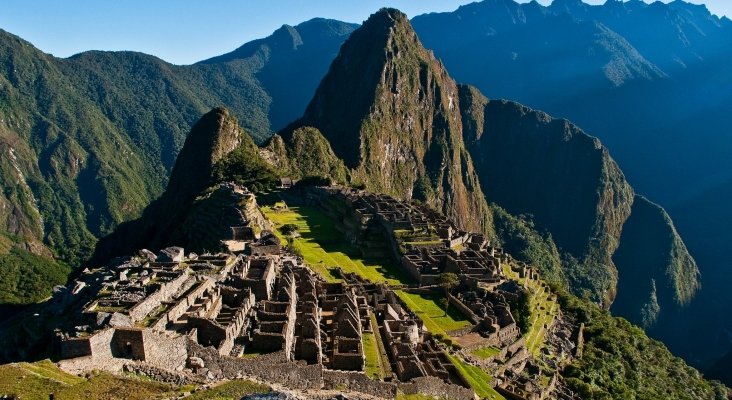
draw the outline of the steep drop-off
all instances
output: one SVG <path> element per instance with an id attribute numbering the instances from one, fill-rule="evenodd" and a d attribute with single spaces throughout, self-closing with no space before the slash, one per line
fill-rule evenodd
<path id="1" fill-rule="evenodd" d="M 283 131 L 282 135 L 287 139 L 297 127 L 310 126 L 317 128 L 329 141 L 335 154 L 340 157 L 351 170 L 352 182 L 365 185 L 368 190 L 386 193 L 402 199 L 417 199 L 451 217 L 462 227 L 487 231 L 491 227 L 487 205 L 463 142 L 457 86 L 437 59 L 421 45 L 406 16 L 397 10 L 383 9 L 373 15 L 345 42 L 301 119 Z"/>
<path id="2" fill-rule="evenodd" d="M 595 299 L 609 305 L 615 295 L 616 273 L 611 257 L 618 245 L 623 224 L 630 214 L 633 192 L 619 168 L 598 140 L 587 135 L 566 120 L 553 119 L 545 113 L 535 111 L 515 103 L 504 101 L 489 101 L 473 88 L 462 86 L 461 91 L 461 102 L 464 108 L 466 142 L 472 156 L 487 197 L 513 214 L 531 214 L 538 228 L 549 231 L 560 250 L 578 261 L 564 263 L 570 287 L 590 289 Z"/>
<path id="3" fill-rule="evenodd" d="M 527 214 L 540 231 L 548 231 L 563 256 L 564 275 L 573 291 L 581 293 L 585 292 L 608 308 L 617 295 L 619 303 L 614 306 L 617 313 L 647 327 L 655 323 L 661 308 L 671 313 L 688 304 L 699 288 L 699 270 L 665 211 L 635 194 L 618 166 L 601 143 L 566 120 L 554 119 L 545 114 L 508 101 L 490 101 L 472 87 L 460 86 L 465 139 L 487 197 L 514 215 Z"/>

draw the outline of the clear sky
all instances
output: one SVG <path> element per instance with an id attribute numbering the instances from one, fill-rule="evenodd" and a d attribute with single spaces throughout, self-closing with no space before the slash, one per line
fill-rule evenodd
<path id="1" fill-rule="evenodd" d="M 0 15 L 0 27 L 29 41 L 42 50 L 59 57 L 65 57 L 87 50 L 133 50 L 155 55 L 174 64 L 188 64 L 228 52 L 253 39 L 265 37 L 284 23 L 293 25 L 315 17 L 324 17 L 359 23 L 381 7 L 388 6 L 400 9 L 410 17 L 432 11 L 450 11 L 471 0 L 211 0 L 3 0 Z M 705 3 L 710 10 L 719 15 L 732 15 L 732 0 L 690 0 L 694 3 Z M 606 0 L 584 0 L 589 3 L 600 4 Z M 544 5 L 552 0 L 538 0 Z"/>

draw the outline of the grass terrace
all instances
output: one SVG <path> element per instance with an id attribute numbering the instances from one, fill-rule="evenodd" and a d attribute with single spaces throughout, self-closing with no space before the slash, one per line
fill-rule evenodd
<path id="1" fill-rule="evenodd" d="M 453 307 L 448 308 L 447 316 L 445 310 L 439 305 L 439 301 L 443 296 L 436 294 L 417 294 L 409 293 L 397 289 L 396 293 L 407 305 L 412 310 L 422 319 L 427 329 L 434 334 L 440 334 L 450 336 L 447 332 L 467 327 L 470 323 L 465 316 Z"/>
<path id="2" fill-rule="evenodd" d="M 531 301 L 531 326 L 528 331 L 524 333 L 528 350 L 534 357 L 538 357 L 546 335 L 546 327 L 551 326 L 555 317 L 558 315 L 559 307 L 556 300 L 552 300 L 553 295 L 540 281 L 530 279 L 520 278 L 516 272 L 512 271 L 509 265 L 504 265 L 503 267 L 507 277 L 516 280 L 525 287 L 529 289 L 533 295 Z"/>
<path id="3" fill-rule="evenodd" d="M 379 350 L 375 334 L 371 332 L 363 332 L 362 338 L 365 360 L 365 374 L 371 378 L 378 380 L 384 377 L 384 371 L 382 367 Z"/>
<path id="4" fill-rule="evenodd" d="M 484 399 L 506 399 L 496 391 L 490 384 L 490 382 L 493 378 L 479 367 L 471 365 L 462 360 L 460 357 L 448 354 L 448 356 L 455 365 L 459 372 L 468 383 L 475 391 L 478 396 Z"/>
<path id="5" fill-rule="evenodd" d="M 239 379 L 227 381 L 205 390 L 198 391 L 185 399 L 194 400 L 206 400 L 210 399 L 223 400 L 237 400 L 247 395 L 268 393 L 272 390 L 268 386 L 256 383 L 251 381 Z"/>
<path id="6" fill-rule="evenodd" d="M 490 346 L 486 347 L 484 347 L 476 349 L 472 351 L 470 353 L 479 358 L 487 359 L 492 357 L 500 353 L 501 350 L 497 348 Z"/>
<path id="7" fill-rule="evenodd" d="M 359 249 L 343 240 L 343 233 L 338 230 L 335 221 L 318 208 L 307 206 L 291 206 L 287 209 L 275 209 L 275 203 L 261 207 L 265 216 L 275 224 L 275 233 L 285 244 L 289 240 L 295 251 L 301 254 L 306 263 L 314 270 L 319 273 L 328 281 L 336 281 L 339 279 L 328 267 L 339 267 L 345 272 L 355 273 L 364 278 L 376 282 L 385 282 L 394 285 L 411 282 L 405 273 L 390 260 L 365 258 Z M 278 229 L 287 224 L 297 225 L 299 237 L 288 238 Z"/>

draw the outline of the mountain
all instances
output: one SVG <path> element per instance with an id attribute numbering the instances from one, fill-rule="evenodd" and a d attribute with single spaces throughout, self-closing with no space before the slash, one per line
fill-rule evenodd
<path id="1" fill-rule="evenodd" d="M 215 108 L 206 114 L 193 126 L 178 156 L 166 189 L 161 196 L 146 207 L 140 218 L 120 224 L 115 231 L 98 242 L 90 265 L 101 264 L 113 257 L 131 254 L 142 248 L 159 249 L 169 245 L 183 246 L 191 251 L 218 250 L 220 246 L 218 239 L 206 240 L 200 236 L 195 236 L 196 241 L 187 239 L 195 237 L 186 232 L 185 224 L 196 221 L 189 216 L 205 211 L 226 214 L 228 208 L 226 203 L 227 195 L 203 193 L 220 181 L 234 179 L 253 188 L 258 183 L 272 187 L 277 176 L 264 161 L 258 158 L 258 148 L 247 133 L 243 133 L 238 121 L 224 108 Z M 200 229 L 218 229 L 216 217 Z M 239 158 L 246 162 L 236 162 Z"/>
<path id="2" fill-rule="evenodd" d="M 568 121 L 557 119 L 509 101 L 490 101 L 475 88 L 455 84 L 439 61 L 423 48 L 405 15 L 395 10 L 383 10 L 375 14 L 345 42 L 302 117 L 280 133 L 283 139 L 293 138 L 301 127 L 314 127 L 329 142 L 335 155 L 344 161 L 351 183 L 406 199 L 418 199 L 448 215 L 462 227 L 482 230 L 497 238 L 522 254 L 516 243 L 521 231 L 549 232 L 547 239 L 533 235 L 518 244 L 536 246 L 525 260 L 546 267 L 559 282 L 567 282 L 574 292 L 585 293 L 608 308 L 617 294 L 619 271 L 637 271 L 641 281 L 663 284 L 680 290 L 677 296 L 666 297 L 666 291 L 659 295 L 663 302 L 653 316 L 666 315 L 689 302 L 698 288 L 698 269 L 675 229 L 664 230 L 671 222 L 660 207 L 665 219 L 644 218 L 640 210 L 631 217 L 635 195 L 620 169 L 599 140 L 589 136 Z M 638 294 L 629 290 L 620 297 L 626 302 L 627 316 L 639 324 L 644 321 L 636 317 L 649 302 L 649 292 Z M 627 222 L 645 221 L 655 229 L 652 244 L 638 243 L 631 233 L 622 241 Z M 676 256 L 649 266 L 641 256 L 644 251 L 663 251 L 670 248 Z M 504 215 L 498 208 L 514 215 L 530 215 L 530 226 Z M 622 273 L 620 287 L 632 284 L 633 274 Z M 620 245 L 624 251 L 622 258 L 613 258 Z M 497 209 L 489 212 L 488 202 Z"/>
<path id="3" fill-rule="evenodd" d="M 512 0 L 486 0 L 462 6 L 453 12 L 425 14 L 412 19 L 414 27 L 426 47 L 431 48 L 457 81 L 474 85 L 490 98 L 506 98 L 569 119 L 603 141 L 637 192 L 663 205 L 676 223 L 674 229 L 661 222 L 667 218 L 659 211 L 654 211 L 658 232 L 677 230 L 683 236 L 702 273 L 702 293 L 689 307 L 666 321 L 659 321 L 649 332 L 698 365 L 707 364 L 732 346 L 725 332 L 732 331 L 732 320 L 726 317 L 732 300 L 726 293 L 732 273 L 725 258 L 727 230 L 722 223 L 732 192 L 722 189 L 732 178 L 732 149 L 730 113 L 732 109 L 732 69 L 732 22 L 711 14 L 705 7 L 678 0 L 670 2 L 608 1 L 601 5 L 588 5 L 579 0 L 554 0 L 549 7 L 533 2 L 519 4 Z M 644 281 L 639 287 L 653 310 L 651 293 L 667 292 L 670 298 L 685 298 L 690 285 L 679 286 L 662 278 L 667 283 Z M 658 261 L 676 246 L 663 245 L 654 256 L 635 255 L 649 263 L 645 268 L 661 271 Z M 680 325 L 690 326 L 690 333 L 674 328 Z M 640 323 L 638 314 L 622 314 Z M 633 274 L 633 269 L 619 268 L 620 273 Z"/>
<path id="4" fill-rule="evenodd" d="M 45 244 L 53 255 L 72 265 L 78 265 L 90 255 L 97 239 L 111 232 L 120 223 L 139 216 L 144 208 L 163 191 L 177 155 L 192 124 L 205 112 L 224 103 L 257 141 L 262 142 L 278 129 L 300 115 L 343 40 L 353 30 L 353 25 L 325 19 L 315 19 L 294 27 L 284 26 L 270 37 L 253 42 L 225 56 L 190 66 L 175 66 L 149 55 L 130 52 L 85 52 L 66 59 L 60 59 L 43 53 L 18 37 L 0 30 L 0 149 L 4 155 L 0 160 L 0 228 L 21 243 L 31 243 L 36 249 Z"/>
<path id="5" fill-rule="evenodd" d="M 337 54 L 342 43 L 358 25 L 329 19 L 316 18 L 294 26 L 284 25 L 267 38 L 252 41 L 229 53 L 202 61 L 198 64 L 214 64 L 258 60 L 261 65 L 256 72 L 256 77 L 271 99 L 267 115 L 272 130 L 277 131 L 299 117 L 315 91 L 318 84 L 327 71 L 330 64 Z"/>
<path id="6" fill-rule="evenodd" d="M 442 65 L 424 49 L 403 13 L 385 8 L 374 15 L 345 42 L 301 119 L 282 130 L 263 147 L 258 147 L 237 121 L 235 113 L 220 106 L 205 114 L 192 128 L 176 159 L 166 191 L 146 208 L 139 219 L 122 224 L 96 245 L 96 262 L 146 246 L 153 249 L 175 243 L 194 251 L 211 243 L 198 228 L 207 227 L 220 237 L 222 230 L 213 221 L 234 218 L 224 182 L 233 181 L 257 190 L 271 188 L 277 175 L 294 174 L 301 178 L 324 177 L 421 201 L 457 218 L 458 225 L 480 227 L 500 242 L 520 243 L 519 236 L 536 244 L 536 251 L 553 259 L 562 256 L 565 277 L 576 292 L 588 291 L 597 299 L 612 300 L 615 283 L 597 288 L 590 286 L 594 275 L 623 271 L 623 263 L 610 258 L 625 246 L 624 234 L 648 235 L 646 242 L 656 242 L 682 260 L 685 275 L 695 279 L 694 266 L 665 212 L 636 195 L 603 145 L 567 121 L 556 119 L 513 102 L 489 100 L 474 88 L 456 85 Z M 714 388 L 666 348 L 623 319 L 614 318 L 591 302 L 567 294 L 558 286 L 558 301 L 571 318 L 585 324 L 585 355 L 563 372 L 569 387 L 586 398 L 652 398 L 667 395 L 671 398 L 709 398 Z M 644 266 L 641 278 L 656 281 L 674 267 Z M 643 230 L 648 226 L 666 227 L 659 232 Z M 635 244 L 655 253 L 656 245 Z M 639 249 L 630 245 L 630 258 Z M 646 306 L 645 296 L 636 306 Z M 504 208 L 518 216 L 506 215 Z"/>
<path id="7" fill-rule="evenodd" d="M 490 227 L 489 212 L 469 155 L 462 141 L 457 85 L 447 74 L 441 63 L 421 45 L 406 16 L 398 11 L 376 13 L 348 38 L 316 91 L 303 116 L 281 134 L 286 138 L 295 127 L 306 126 L 317 128 L 330 143 L 334 152 L 351 170 L 351 179 L 371 190 L 386 193 L 402 199 L 417 199 L 451 217 L 463 228 L 488 231 Z"/>

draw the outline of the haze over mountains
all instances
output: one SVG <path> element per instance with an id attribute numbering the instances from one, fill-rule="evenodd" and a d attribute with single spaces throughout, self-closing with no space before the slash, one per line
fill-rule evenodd
<path id="1" fill-rule="evenodd" d="M 501 211 L 485 212 L 497 205 L 514 215 L 526 214 L 538 237 L 551 233 L 550 244 L 540 245 L 546 263 L 565 266 L 555 273 L 606 306 L 615 298 L 614 311 L 648 327 L 675 350 L 695 361 L 720 357 L 730 343 L 719 339 L 732 322 L 721 320 L 732 303 L 722 290 L 731 273 L 723 250 L 729 236 L 724 217 L 732 192 L 730 123 L 726 115 L 732 109 L 731 22 L 681 1 L 648 5 L 639 1 L 588 6 L 578 1 L 555 1 L 550 7 L 499 0 L 485 0 L 450 13 L 421 15 L 412 21 L 417 35 L 403 27 L 381 37 L 352 37 L 322 83 L 341 46 L 356 25 L 317 18 L 294 27 L 283 26 L 270 37 L 245 44 L 235 51 L 191 66 L 174 66 L 140 53 L 87 52 L 67 59 L 52 58 L 6 32 L 0 33 L 1 103 L 0 148 L 10 156 L 0 159 L 4 187 L 0 222 L 18 249 L 48 258 L 49 251 L 74 266 L 88 257 L 97 239 L 111 232 L 119 223 L 140 216 L 144 207 L 161 194 L 189 127 L 205 112 L 223 103 L 259 144 L 280 129 L 289 152 L 297 152 L 296 127 L 313 126 L 320 132 L 303 134 L 309 144 L 329 145 L 324 152 L 342 158 L 350 181 L 400 197 L 421 199 L 471 228 L 482 228 L 508 241 L 517 238 L 501 233 Z M 514 100 L 571 120 L 603 141 L 610 151 L 572 124 L 510 102 L 490 101 L 483 96 Z M 684 309 L 698 288 L 697 268 L 683 241 L 701 266 L 704 291 L 690 308 Z M 639 192 L 669 208 L 682 237 L 664 210 L 634 192 L 625 177 Z M 695 342 L 677 328 L 690 325 Z M 426 132 L 424 140 L 403 134 L 412 131 Z M 434 54 L 412 44 L 419 38 Z M 407 115 L 393 115 L 395 109 L 415 110 Z"/>

